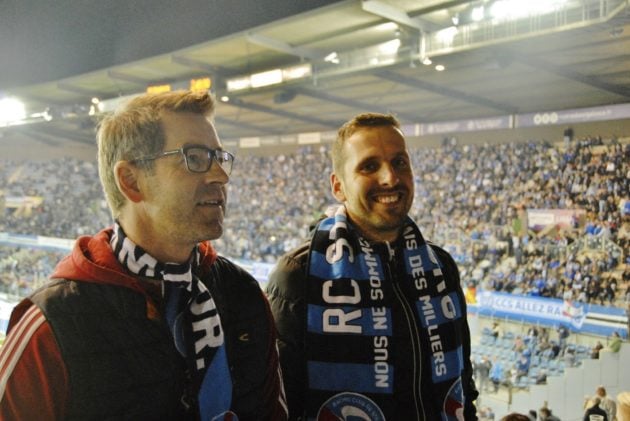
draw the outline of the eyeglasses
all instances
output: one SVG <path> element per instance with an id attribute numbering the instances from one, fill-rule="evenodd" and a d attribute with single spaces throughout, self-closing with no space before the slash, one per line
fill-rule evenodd
<path id="1" fill-rule="evenodd" d="M 226 151 L 217 149 L 212 149 L 202 146 L 184 146 L 176 150 L 167 151 L 153 156 L 138 158 L 131 161 L 132 162 L 155 160 L 168 155 L 182 154 L 184 156 L 187 168 L 191 173 L 204 173 L 210 170 L 213 162 L 216 161 L 221 167 L 225 173 L 230 176 L 234 160 L 234 155 Z"/>

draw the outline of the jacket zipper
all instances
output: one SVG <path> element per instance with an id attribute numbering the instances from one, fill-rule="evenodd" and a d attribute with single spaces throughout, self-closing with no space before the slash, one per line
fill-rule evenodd
<path id="1" fill-rule="evenodd" d="M 392 276 L 391 267 L 391 261 L 386 265 L 389 278 L 392 282 L 393 287 L 396 297 L 400 303 L 404 313 L 408 326 L 408 330 L 412 347 L 413 357 L 412 355 L 413 375 L 413 389 L 414 402 L 418 421 L 422 421 L 426 419 L 423 406 L 421 390 L 422 360 L 419 338 L 418 328 L 413 315 L 413 311 L 405 299 L 404 295 L 397 280 Z"/>

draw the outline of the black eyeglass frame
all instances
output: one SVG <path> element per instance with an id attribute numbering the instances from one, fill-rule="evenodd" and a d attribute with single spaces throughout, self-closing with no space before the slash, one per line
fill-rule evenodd
<path id="1" fill-rule="evenodd" d="M 167 156 L 178 154 L 183 154 L 187 170 L 192 173 L 204 173 L 210 170 L 214 161 L 218 163 L 228 176 L 231 174 L 235 158 L 233 154 L 222 149 L 212 149 L 205 146 L 197 145 L 186 145 L 175 150 L 165 151 L 153 156 L 142 157 L 131 160 L 132 163 L 138 162 L 155 160 Z M 195 170 L 191 168 L 187 152 L 192 149 L 202 150 L 207 152 L 207 167 L 203 170 Z M 229 167 L 227 168 L 221 163 L 229 163 Z"/>

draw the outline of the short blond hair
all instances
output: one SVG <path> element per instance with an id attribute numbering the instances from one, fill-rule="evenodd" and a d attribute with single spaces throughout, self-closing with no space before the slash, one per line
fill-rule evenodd
<path id="1" fill-rule="evenodd" d="M 213 97 L 207 93 L 184 91 L 175 91 L 158 94 L 145 94 L 138 96 L 121 106 L 117 110 L 103 118 L 99 124 L 97 134 L 99 175 L 104 193 L 112 214 L 115 219 L 119 216 L 121 208 L 125 204 L 126 198 L 119 190 L 115 180 L 114 167 L 117 162 L 125 160 L 130 161 L 145 156 L 150 156 L 162 152 L 165 142 L 165 136 L 161 122 L 163 114 L 167 112 L 191 112 L 211 118 L 214 111 L 215 102 Z M 150 171 L 153 167 L 153 160 L 142 164 Z"/>
<path id="2" fill-rule="evenodd" d="M 340 174 L 345 161 L 345 157 L 343 151 L 343 147 L 345 140 L 352 136 L 359 129 L 367 127 L 391 127 L 400 128 L 400 123 L 392 114 L 368 113 L 363 113 L 357 115 L 342 125 L 338 131 L 337 137 L 333 143 L 331 151 L 331 155 L 333 166 L 333 170 L 336 174 Z"/>

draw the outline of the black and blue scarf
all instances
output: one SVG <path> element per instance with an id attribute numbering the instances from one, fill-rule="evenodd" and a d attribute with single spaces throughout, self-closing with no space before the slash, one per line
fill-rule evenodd
<path id="1" fill-rule="evenodd" d="M 397 378 L 409 373 L 413 364 L 421 364 L 420 377 L 425 385 L 422 390 L 430 390 L 431 396 L 421 396 L 416 412 L 420 419 L 449 421 L 463 418 L 464 396 L 460 379 L 464 367 L 460 328 L 464 319 L 460 300 L 455 290 L 447 286 L 442 265 L 433 249 L 425 241 L 415 223 L 409 217 L 404 224 L 400 246 L 404 267 L 391 264 L 386 253 L 377 253 L 371 243 L 362 238 L 347 219 L 345 209 L 340 206 L 335 215 L 319 222 L 312 240 L 308 260 L 306 353 L 308 380 L 307 414 L 309 419 L 326 420 L 353 415 L 372 420 L 392 419 L 401 414 L 394 397 L 402 388 L 417 389 L 419 385 L 396 383 Z M 409 366 L 397 367 L 393 358 L 396 333 L 406 335 L 409 328 L 419 339 L 421 357 L 416 361 L 409 355 Z M 394 305 L 403 307 L 412 323 L 405 326 L 393 325 L 392 309 Z"/>
<path id="2" fill-rule="evenodd" d="M 207 287 L 196 275 L 201 259 L 199 249 L 195 248 L 188 263 L 179 264 L 159 262 L 127 237 L 118 223 L 116 222 L 110 242 L 113 250 L 119 262 L 132 273 L 139 276 L 162 281 L 162 289 L 165 300 L 165 314 L 176 348 L 186 360 L 191 379 L 190 390 L 185 392 L 191 396 L 183 396 L 182 401 L 186 406 L 198 404 L 199 412 L 202 420 L 212 420 L 235 419 L 234 414 L 230 412 L 232 393 L 232 382 L 228 364 L 223 331 L 220 318 L 214 301 Z"/>

